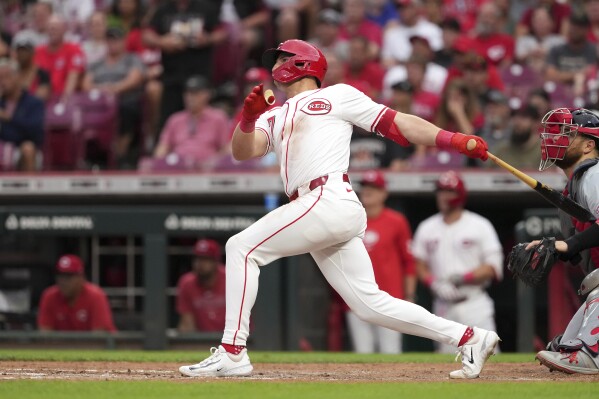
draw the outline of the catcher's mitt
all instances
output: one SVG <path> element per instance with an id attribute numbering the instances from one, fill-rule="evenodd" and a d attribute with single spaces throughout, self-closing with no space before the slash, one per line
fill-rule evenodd
<path id="1" fill-rule="evenodd" d="M 513 247 L 508 257 L 508 268 L 514 276 L 519 278 L 526 284 L 530 286 L 536 286 L 546 278 L 554 264 L 559 258 L 559 254 L 555 247 L 555 238 L 543 238 L 540 243 L 529 250 L 526 250 L 526 246 L 530 243 L 522 243 Z"/>

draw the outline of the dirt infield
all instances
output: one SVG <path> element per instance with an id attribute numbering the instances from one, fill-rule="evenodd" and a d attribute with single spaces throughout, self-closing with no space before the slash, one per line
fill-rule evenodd
<path id="1" fill-rule="evenodd" d="M 254 375 L 242 379 L 289 382 L 293 381 L 304 382 L 332 381 L 347 382 L 412 382 L 447 381 L 449 372 L 457 368 L 459 364 L 385 363 L 359 364 L 269 364 L 255 364 Z M 192 382 L 198 379 L 183 377 L 177 371 L 179 364 L 171 363 L 107 362 L 45 362 L 1 361 L 0 366 L 0 380 L 28 379 L 81 380 L 173 380 L 183 382 Z M 569 375 L 555 372 L 551 373 L 544 367 L 536 363 L 492 363 L 487 365 L 479 381 L 493 382 L 538 381 L 590 381 L 599 382 L 599 376 Z"/>

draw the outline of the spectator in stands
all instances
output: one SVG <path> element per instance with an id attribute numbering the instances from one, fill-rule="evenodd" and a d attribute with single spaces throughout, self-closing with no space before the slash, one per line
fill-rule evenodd
<path id="1" fill-rule="evenodd" d="M 340 38 L 339 31 L 339 27 L 342 21 L 342 15 L 333 9 L 323 9 L 318 15 L 317 23 L 315 29 L 315 36 L 309 41 L 325 53 L 334 53 L 336 57 L 344 61 L 348 60 L 349 54 L 349 44 L 347 40 Z"/>
<path id="2" fill-rule="evenodd" d="M 225 113 L 208 105 L 211 97 L 211 87 L 207 79 L 201 76 L 193 76 L 186 81 L 184 97 L 185 110 L 174 114 L 169 118 L 160 136 L 159 142 L 154 153 L 154 158 L 175 158 L 176 162 L 180 162 L 188 168 L 198 168 L 211 169 L 221 157 L 228 154 L 229 148 L 230 127 L 228 119 Z"/>
<path id="3" fill-rule="evenodd" d="M 587 17 L 573 14 L 570 20 L 567 36 L 567 42 L 562 45 L 553 47 L 550 51 L 547 60 L 546 79 L 552 81 L 569 85 L 573 88 L 576 95 L 583 95 L 585 88 L 585 81 L 588 73 L 597 62 L 597 52 L 595 46 L 587 40 L 590 25 Z"/>
<path id="4" fill-rule="evenodd" d="M 61 16 L 67 23 L 67 31 L 72 41 L 80 41 L 84 36 L 85 28 L 96 8 L 95 0 L 45 0 L 51 2 L 53 6 L 53 12 Z"/>
<path id="5" fill-rule="evenodd" d="M 372 261 L 375 280 L 381 289 L 394 297 L 414 302 L 417 281 L 415 263 L 409 247 L 412 236 L 410 225 L 404 215 L 385 206 L 388 194 L 384 175 L 379 171 L 369 171 L 364 174 L 360 184 L 359 198 L 364 206 L 367 217 L 367 225 L 363 240 L 366 249 Z M 349 310 L 345 313 L 350 337 L 354 351 L 358 353 L 380 353 L 397 354 L 402 353 L 402 335 L 398 332 L 363 321 L 353 311 Z"/>
<path id="6" fill-rule="evenodd" d="M 239 39 L 244 57 L 255 49 L 265 47 L 267 36 L 266 28 L 270 19 L 270 13 L 262 0 L 225 0 L 223 3 L 223 12 L 227 15 L 224 19 L 231 24 L 236 25 L 239 30 Z"/>
<path id="7" fill-rule="evenodd" d="M 335 53 L 329 52 L 324 52 L 327 61 L 328 67 L 322 86 L 323 87 L 331 86 L 337 84 L 341 83 L 345 83 L 345 65 L 341 59 Z"/>
<path id="8" fill-rule="evenodd" d="M 376 61 L 372 61 L 368 54 L 368 48 L 369 46 L 368 39 L 362 36 L 355 36 L 349 40 L 349 58 L 346 64 L 345 78 L 345 82 L 363 92 L 374 100 L 378 100 L 382 90 L 383 79 L 385 72 L 383 68 Z"/>
<path id="9" fill-rule="evenodd" d="M 484 104 L 488 91 L 492 89 L 489 85 L 489 67 L 491 66 L 483 56 L 473 53 L 468 56 L 466 61 L 463 65 L 463 78 L 469 88 L 475 95 L 480 104 Z"/>
<path id="10" fill-rule="evenodd" d="M 83 88 L 87 92 L 96 89 L 108 94 L 118 96 L 119 122 L 118 136 L 114 148 L 116 161 L 121 168 L 128 168 L 128 165 L 135 165 L 134 159 L 136 148 L 132 148 L 137 142 L 137 138 L 141 123 L 141 98 L 143 90 L 144 72 L 144 66 L 137 56 L 125 51 L 125 33 L 123 29 L 118 27 L 112 27 L 107 30 L 107 54 L 105 58 L 90 67 L 84 79 Z"/>
<path id="11" fill-rule="evenodd" d="M 413 89 L 412 113 L 424 119 L 433 122 L 438 109 L 440 101 L 440 97 L 438 92 L 434 92 L 428 88 L 432 85 L 427 84 L 427 73 L 430 80 L 430 74 L 427 60 L 414 54 L 406 63 L 407 79 Z"/>
<path id="12" fill-rule="evenodd" d="M 44 105 L 42 101 L 29 93 L 22 88 L 18 73 L 18 64 L 14 61 L 4 57 L 0 62 L 0 143 L 3 147 L 8 145 L 16 150 L 14 157 L 18 159 L 16 169 L 24 171 L 35 171 L 37 167 L 37 152 L 42 149 L 43 137 Z M 2 164 L 9 165 L 13 162 L 13 151 L 7 151 L 9 159 L 2 159 Z"/>
<path id="13" fill-rule="evenodd" d="M 160 48 L 162 55 L 161 61 L 163 69 L 162 76 L 161 125 L 174 113 L 183 109 L 184 105 L 182 101 L 185 81 L 193 75 L 199 75 L 208 79 L 212 78 L 213 47 L 226 40 L 226 31 L 220 27 L 220 2 L 196 2 L 188 0 L 168 0 L 159 5 L 152 17 L 148 29 L 144 30 L 143 36 L 145 44 L 150 47 Z"/>
<path id="14" fill-rule="evenodd" d="M 312 28 L 313 20 L 318 10 L 318 4 L 312 0 L 263 0 L 271 11 L 271 16 L 272 24 L 275 28 L 275 43 L 283 42 L 290 39 L 295 39 L 309 37 L 313 36 Z"/>
<path id="15" fill-rule="evenodd" d="M 502 66 L 509 65 L 512 61 L 514 57 L 514 39 L 508 34 L 504 32 L 504 19 L 498 6 L 494 2 L 489 2 L 482 5 L 478 14 L 476 28 L 475 45 L 477 49 L 486 59 L 491 64 L 497 66 Z"/>
<path id="16" fill-rule="evenodd" d="M 60 257 L 56 265 L 56 285 L 47 288 L 42 294 L 39 307 L 38 320 L 38 328 L 42 331 L 103 331 L 112 332 L 116 331 L 112 318 L 111 310 L 105 293 L 96 285 L 86 281 L 84 274 L 84 263 L 77 255 L 67 254 Z"/>
<path id="17" fill-rule="evenodd" d="M 540 142 L 538 131 L 538 124 L 541 116 L 533 106 L 525 105 L 514 113 L 511 123 L 511 132 L 507 140 L 497 144 L 496 148 L 492 151 L 495 155 L 517 168 L 530 170 L 537 169 L 541 159 L 541 154 L 539 150 Z M 491 167 L 496 165 L 487 165 Z"/>
<path id="18" fill-rule="evenodd" d="M 483 116 L 480 110 L 479 102 L 475 94 L 469 87 L 466 81 L 461 79 L 454 79 L 448 85 L 444 91 L 435 124 L 440 127 L 447 130 L 464 132 L 464 134 L 474 134 L 477 128 L 480 128 L 484 122 Z"/>
<path id="19" fill-rule="evenodd" d="M 17 40 L 22 35 L 32 37 L 36 47 L 47 44 L 48 40 L 48 25 L 53 9 L 52 4 L 48 1 L 40 0 L 30 5 L 29 20 L 27 21 L 26 28 L 16 33 L 12 40 Z"/>
<path id="20" fill-rule="evenodd" d="M 551 18 L 554 22 L 553 33 L 559 34 L 563 36 L 567 36 L 568 26 L 572 23 L 569 19 L 571 12 L 570 4 L 566 2 L 555 0 L 538 0 L 535 5 L 534 5 L 525 11 L 516 28 L 516 37 L 522 36 L 528 34 L 532 31 L 532 17 L 534 9 L 538 7 L 544 7 L 549 11 Z"/>
<path id="21" fill-rule="evenodd" d="M 531 23 L 531 30 L 529 34 L 519 37 L 516 42 L 516 59 L 524 64 L 528 65 L 537 72 L 543 72 L 546 66 L 546 62 L 547 56 L 551 48 L 564 43 L 564 37 L 552 32 L 554 23 L 548 10 L 544 7 L 538 7 L 532 12 Z"/>
<path id="22" fill-rule="evenodd" d="M 381 27 L 367 18 L 366 13 L 366 5 L 365 0 L 343 0 L 342 4 L 343 20 L 340 30 L 340 38 L 344 40 L 348 40 L 356 36 L 360 36 L 365 37 L 368 41 L 368 57 L 373 59 L 378 58 L 379 53 L 382 46 L 382 31 Z"/>
<path id="23" fill-rule="evenodd" d="M 226 303 L 225 292 L 225 268 L 222 262 L 220 245 L 216 241 L 209 239 L 200 239 L 195 244 L 193 250 L 194 257 L 191 271 L 184 274 L 180 277 L 178 284 L 176 308 L 180 318 L 178 326 L 178 330 L 183 333 L 197 331 L 209 332 L 222 330 L 225 322 L 225 307 Z"/>
<path id="24" fill-rule="evenodd" d="M 47 71 L 38 67 L 34 62 L 34 57 L 35 37 L 27 35 L 21 35 L 12 41 L 12 47 L 14 51 L 15 57 L 19 67 L 19 79 L 23 88 L 33 95 L 46 102 L 50 95 L 50 77 Z"/>
<path id="25" fill-rule="evenodd" d="M 66 30 L 66 24 L 62 17 L 55 14 L 50 19 L 48 23 L 48 44 L 36 48 L 34 61 L 39 67 L 48 71 L 50 76 L 51 88 L 51 96 L 61 97 L 63 99 L 67 99 L 78 89 L 81 78 L 85 69 L 85 61 L 83 53 L 79 45 L 74 43 L 68 43 L 64 41 Z"/>
<path id="26" fill-rule="evenodd" d="M 394 0 L 366 0 L 367 18 L 375 23 L 384 29 L 390 26 L 397 24 L 399 17 L 397 10 L 394 4 Z"/>
<path id="27" fill-rule="evenodd" d="M 537 109 L 540 116 L 543 116 L 553 108 L 551 103 L 551 99 L 549 93 L 543 88 L 536 88 L 529 92 L 525 103 L 530 105 Z"/>
<path id="28" fill-rule="evenodd" d="M 589 34 L 588 35 L 588 39 L 596 45 L 599 43 L 599 0 L 584 0 L 584 11 L 585 15 L 589 18 L 590 26 Z"/>
<path id="29" fill-rule="evenodd" d="M 385 31 L 381 56 L 383 64 L 388 67 L 404 62 L 409 58 L 412 53 L 412 46 L 409 39 L 413 36 L 418 36 L 426 38 L 432 50 L 437 51 L 441 49 L 443 45 L 441 28 L 427 20 L 421 15 L 421 0 L 396 0 L 396 4 L 400 12 L 401 24 L 391 27 Z"/>
<path id="30" fill-rule="evenodd" d="M 90 66 L 101 61 L 106 57 L 107 51 L 106 33 L 107 27 L 106 15 L 103 11 L 98 11 L 93 13 L 89 20 L 88 30 L 89 34 L 86 40 L 83 41 L 81 47 L 85 55 L 86 61 L 86 65 Z"/>
<path id="31" fill-rule="evenodd" d="M 452 79 L 464 77 L 464 70 L 467 64 L 471 63 L 473 59 L 479 59 L 484 56 L 474 50 L 475 44 L 472 38 L 465 36 L 460 36 L 455 41 L 453 45 L 454 54 L 453 63 L 448 69 L 448 74 L 446 84 L 447 86 Z M 496 67 L 490 63 L 486 63 L 487 67 L 487 78 L 486 85 L 490 88 L 502 91 L 504 90 L 504 85 L 500 75 Z"/>
<path id="32" fill-rule="evenodd" d="M 443 15 L 447 18 L 455 19 L 461 27 L 463 32 L 467 34 L 475 27 L 479 9 L 487 0 L 473 0 L 469 1 L 457 0 L 443 0 Z"/>
<path id="33" fill-rule="evenodd" d="M 511 110 L 508 102 L 508 98 L 501 92 L 496 90 L 489 90 L 486 95 L 484 109 L 484 125 L 477 131 L 477 135 L 484 138 L 489 146 L 489 151 L 494 152 L 496 146 L 508 140 L 510 133 L 510 128 Z"/>
<path id="34" fill-rule="evenodd" d="M 1 30 L 0 35 L 6 43 L 6 37 L 10 38 L 16 33 L 23 28 L 25 10 L 28 4 L 21 0 L 4 0 L 0 6 L 0 15 L 2 15 L 1 22 L 0 21 Z"/>
<path id="35" fill-rule="evenodd" d="M 453 64 L 454 52 L 453 46 L 456 39 L 460 36 L 461 30 L 460 23 L 455 19 L 449 18 L 442 21 L 440 25 L 442 32 L 442 39 L 443 41 L 442 48 L 436 51 L 433 60 L 435 63 L 447 68 Z"/>

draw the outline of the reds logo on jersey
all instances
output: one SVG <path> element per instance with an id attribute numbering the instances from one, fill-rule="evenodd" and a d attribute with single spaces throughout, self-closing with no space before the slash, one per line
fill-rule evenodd
<path id="1" fill-rule="evenodd" d="M 313 99 L 301 108 L 301 111 L 307 114 L 312 115 L 322 115 L 327 114 L 331 111 L 332 107 L 330 101 L 326 99 Z"/>

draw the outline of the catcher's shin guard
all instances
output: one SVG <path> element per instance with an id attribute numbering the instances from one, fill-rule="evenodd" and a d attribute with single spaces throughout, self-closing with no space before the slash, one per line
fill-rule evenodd
<path id="1" fill-rule="evenodd" d="M 559 349 L 570 352 L 580 350 L 582 350 L 591 356 L 594 362 L 599 365 L 599 339 L 597 332 L 599 329 L 599 286 L 590 292 L 586 300 L 584 315 L 580 330 L 575 338 L 565 341 L 562 340 L 558 346 Z"/>

